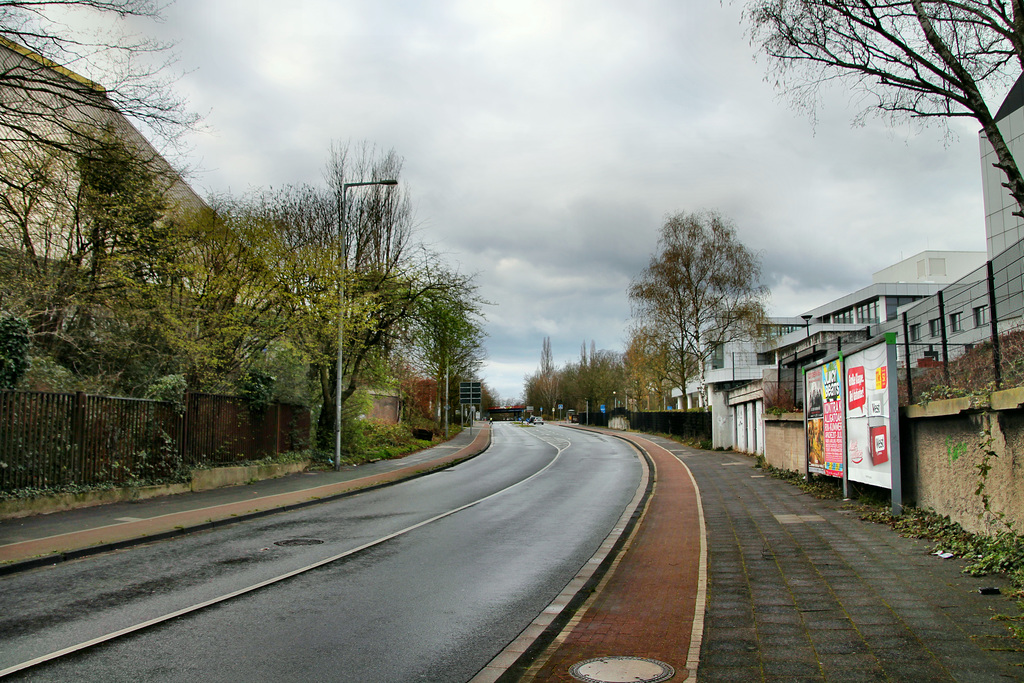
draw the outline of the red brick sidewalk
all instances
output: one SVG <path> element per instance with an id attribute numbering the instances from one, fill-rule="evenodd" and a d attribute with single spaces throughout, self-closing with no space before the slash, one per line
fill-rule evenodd
<path id="1" fill-rule="evenodd" d="M 655 465 L 655 487 L 642 520 L 628 546 L 595 593 L 554 642 L 538 659 L 522 680 L 527 681 L 575 681 L 568 671 L 574 663 L 604 656 L 626 656 L 656 659 L 677 669 L 673 681 L 684 680 L 695 671 L 700 648 L 706 580 L 706 555 L 699 495 L 689 470 L 671 453 L 647 440 L 633 435 L 624 435 L 647 451 Z"/>

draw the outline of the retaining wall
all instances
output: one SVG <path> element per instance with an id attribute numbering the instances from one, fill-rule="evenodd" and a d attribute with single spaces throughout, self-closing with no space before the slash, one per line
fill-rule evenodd
<path id="1" fill-rule="evenodd" d="M 1006 528 L 999 516 L 1019 532 L 1024 529 L 1024 388 L 991 393 L 990 406 L 979 405 L 979 401 L 965 398 L 929 402 L 926 406 L 910 406 L 902 411 L 900 429 L 904 501 L 949 517 L 971 531 L 991 533 Z M 805 473 L 803 423 L 801 414 L 778 416 L 765 415 L 766 461 L 775 467 Z M 989 511 L 985 510 L 982 498 L 977 492 L 980 482 L 989 498 Z M 978 467 L 986 462 L 991 468 L 982 480 Z"/>
<path id="2" fill-rule="evenodd" d="M 901 426 L 901 452 L 904 458 L 905 498 L 920 507 L 930 508 L 956 521 L 969 530 L 980 532 L 994 532 L 1006 527 L 996 519 L 1002 515 L 1019 533 L 1024 527 L 1024 408 L 1024 389 L 992 393 L 992 407 L 983 409 L 972 405 L 968 398 L 932 402 L 925 406 L 909 406 Z M 982 498 L 977 492 L 980 482 L 989 497 L 989 511 L 985 510 Z M 979 468 L 986 460 L 991 467 L 986 477 L 981 477 Z"/>
<path id="3" fill-rule="evenodd" d="M 38 514 L 44 514 L 112 503 L 147 499 L 155 497 L 206 490 L 247 483 L 251 481 L 275 478 L 306 470 L 311 463 L 305 461 L 294 463 L 214 468 L 193 471 L 191 484 L 174 484 L 132 487 L 122 487 L 74 493 L 63 493 L 5 500 L 0 500 L 0 519 L 9 519 Z"/>
<path id="4" fill-rule="evenodd" d="M 768 464 L 776 468 L 806 473 L 803 413 L 791 413 L 780 415 L 773 415 L 767 414 L 763 415 L 765 442 L 764 457 Z"/>

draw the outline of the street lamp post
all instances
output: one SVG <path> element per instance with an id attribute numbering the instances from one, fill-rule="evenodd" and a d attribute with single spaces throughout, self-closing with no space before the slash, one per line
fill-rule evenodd
<path id="1" fill-rule="evenodd" d="M 352 187 L 359 187 L 376 185 L 393 186 L 397 185 L 397 180 L 389 179 L 385 180 L 343 183 L 338 197 L 339 233 L 341 244 L 341 271 L 339 279 L 339 317 L 338 346 L 336 376 L 335 427 L 335 442 L 334 465 L 335 472 L 341 469 L 341 431 L 343 380 L 343 350 L 345 307 L 344 278 L 347 267 L 347 230 L 345 208 L 345 200 L 348 189 Z"/>
<path id="2" fill-rule="evenodd" d="M 798 384 L 797 367 L 798 363 L 797 361 L 798 351 L 794 351 L 793 372 L 793 401 L 796 405 Z M 809 326 L 810 328 L 810 322 L 813 317 L 811 314 L 802 314 L 801 317 L 804 321 L 806 334 L 806 339 L 810 340 Z"/>

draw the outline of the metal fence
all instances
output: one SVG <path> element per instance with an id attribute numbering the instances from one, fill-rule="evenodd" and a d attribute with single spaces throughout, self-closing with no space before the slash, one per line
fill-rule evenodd
<path id="1" fill-rule="evenodd" d="M 308 409 L 284 404 L 273 404 L 261 413 L 251 412 L 239 398 L 187 392 L 183 412 L 179 413 L 171 403 L 139 399 L 92 396 L 80 393 L 0 391 L 0 491 L 102 484 L 156 483 L 182 478 L 194 467 L 229 464 L 307 447 L 311 420 Z"/>
<path id="2" fill-rule="evenodd" d="M 712 421 L 712 416 L 711 412 L 685 411 L 665 411 L 661 412 L 630 412 L 629 417 L 631 429 L 652 433 L 666 434 L 699 441 L 711 439 Z"/>
<path id="3" fill-rule="evenodd" d="M 624 417 L 628 419 L 630 429 L 648 433 L 665 434 L 698 441 L 711 439 L 712 417 L 711 412 L 693 411 L 674 411 L 640 412 L 628 411 L 624 408 L 616 408 L 610 413 L 593 412 L 589 413 L 584 412 L 578 414 L 578 424 L 585 425 L 607 427 L 611 418 Z"/>
<path id="4" fill-rule="evenodd" d="M 896 333 L 899 345 L 898 356 L 905 393 L 902 399 L 913 404 L 915 398 L 938 384 L 968 390 L 981 389 L 990 385 L 996 388 L 1024 383 L 1024 331 L 1021 327 L 1024 303 L 1024 242 L 1017 242 L 981 267 L 932 296 L 908 307 L 895 319 L 874 327 L 872 331 Z"/>

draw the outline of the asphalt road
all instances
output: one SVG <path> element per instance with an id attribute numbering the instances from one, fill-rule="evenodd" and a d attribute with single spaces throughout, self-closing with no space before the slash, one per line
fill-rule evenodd
<path id="1" fill-rule="evenodd" d="M 56 681 L 454 681 L 467 681 L 540 613 L 593 554 L 614 525 L 639 484 L 641 470 L 636 454 L 616 438 L 546 426 L 525 428 L 496 423 L 492 447 L 481 456 L 450 469 L 397 485 L 315 507 L 0 579 L 0 670 L 266 582 L 325 560 L 323 565 L 60 659 L 11 675 L 9 680 Z M 307 545 L 277 545 L 306 540 L 323 542 Z"/>

